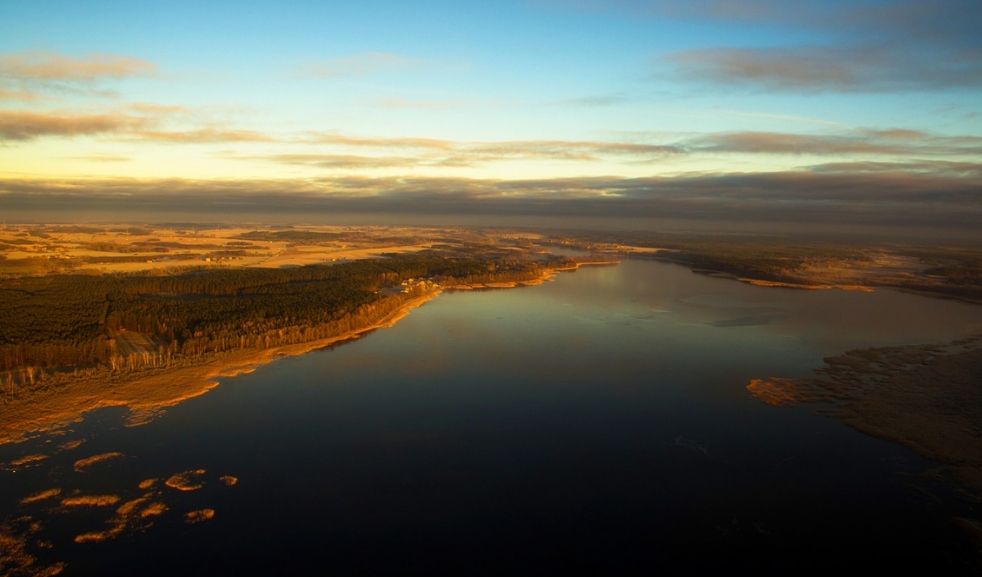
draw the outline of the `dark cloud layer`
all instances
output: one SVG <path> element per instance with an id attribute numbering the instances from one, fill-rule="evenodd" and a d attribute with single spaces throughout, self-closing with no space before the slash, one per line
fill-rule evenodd
<path id="1" fill-rule="evenodd" d="M 198 219 L 233 220 L 247 214 L 286 217 L 296 220 L 325 219 L 337 214 L 393 215 L 408 217 L 438 217 L 447 222 L 475 216 L 494 218 L 505 224 L 512 219 L 658 219 L 711 223 L 716 231 L 737 228 L 753 223 L 783 227 L 908 227 L 935 228 L 942 234 L 982 230 L 982 168 L 948 167 L 965 176 L 954 176 L 940 172 L 910 172 L 908 165 L 854 166 L 852 172 L 817 170 L 756 174 L 723 174 L 667 178 L 627 178 L 607 177 L 504 181 L 455 178 L 372 178 L 355 176 L 300 180 L 256 180 L 224 181 L 107 179 L 103 180 L 0 180 L 0 210 L 9 215 L 44 214 L 48 220 L 71 215 L 128 212 L 143 215 L 192 215 Z"/>

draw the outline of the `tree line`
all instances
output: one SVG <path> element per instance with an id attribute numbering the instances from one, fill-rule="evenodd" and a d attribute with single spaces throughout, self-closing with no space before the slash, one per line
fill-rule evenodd
<path id="1" fill-rule="evenodd" d="M 0 371 L 11 373 L 18 382 L 31 382 L 45 371 L 98 367 L 116 371 L 147 365 L 155 366 L 226 351 L 301 343 L 335 336 L 376 322 L 427 288 L 417 284 L 408 293 L 385 291 L 411 278 L 430 278 L 441 285 L 528 280 L 540 276 L 543 267 L 558 263 L 539 263 L 518 257 L 510 259 L 450 258 L 437 256 L 414 255 L 383 259 L 360 260 L 331 266 L 315 265 L 284 269 L 209 269 L 169 275 L 54 275 L 0 280 Z M 127 333 L 141 335 L 141 350 L 129 350 Z"/>

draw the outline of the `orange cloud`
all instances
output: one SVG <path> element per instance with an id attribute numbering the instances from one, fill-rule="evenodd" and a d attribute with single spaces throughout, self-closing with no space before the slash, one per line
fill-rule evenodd
<path id="1" fill-rule="evenodd" d="M 445 140 L 422 138 L 376 138 L 347 136 L 328 132 L 308 132 L 303 140 L 310 143 L 325 144 L 332 144 L 356 147 L 391 148 L 415 148 L 445 150 L 454 147 L 454 142 Z"/>
<path id="2" fill-rule="evenodd" d="M 272 142 L 277 140 L 269 135 L 260 132 L 248 130 L 213 128 L 209 127 L 197 129 L 180 131 L 138 131 L 134 135 L 141 139 L 164 142 L 188 144 L 230 142 Z"/>
<path id="3" fill-rule="evenodd" d="M 133 110 L 141 113 L 157 115 L 163 115 L 182 114 L 190 112 L 189 109 L 183 106 L 175 105 L 163 105 L 148 103 L 133 103 L 128 106 Z"/>
<path id="4" fill-rule="evenodd" d="M 22 91 L 0 90 L 0 100 L 10 100 L 31 101 L 36 100 L 40 97 L 37 93 L 29 91 Z"/>
<path id="5" fill-rule="evenodd" d="M 114 134 L 123 139 L 185 144 L 231 142 L 275 142 L 276 138 L 257 131 L 229 127 L 216 123 L 195 123 L 194 112 L 184 107 L 141 103 L 135 103 L 120 109 L 97 114 L 66 111 L 33 112 L 9 110 L 0 110 L 0 141 L 25 141 L 41 137 L 69 137 L 83 135 Z M 191 122 L 191 128 L 173 129 L 164 129 L 169 125 L 173 126 L 177 122 Z"/>
<path id="6" fill-rule="evenodd" d="M 95 54 L 80 58 L 73 58 L 52 52 L 38 51 L 0 54 L 0 77 L 5 77 L 22 80 L 57 81 L 89 83 L 104 78 L 121 78 L 135 76 L 151 76 L 157 73 L 157 66 L 149 61 L 132 57 L 110 54 Z"/>

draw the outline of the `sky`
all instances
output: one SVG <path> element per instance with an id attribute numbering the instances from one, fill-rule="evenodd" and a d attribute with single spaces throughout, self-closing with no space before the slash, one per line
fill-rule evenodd
<path id="1" fill-rule="evenodd" d="M 804 230 L 932 231 L 972 237 L 982 221 L 982 2 L 958 0 L 688 0 L 500 0 L 492 2 L 256 2 L 0 1 L 0 211 L 8 221 L 162 220 L 166 219 L 464 224 L 581 225 L 732 231 Z"/>

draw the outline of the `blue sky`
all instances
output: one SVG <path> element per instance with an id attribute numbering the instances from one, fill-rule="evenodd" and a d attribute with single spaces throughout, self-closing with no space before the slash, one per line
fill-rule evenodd
<path id="1" fill-rule="evenodd" d="M 233 201 L 237 189 L 281 206 L 321 206 L 366 212 L 413 212 L 411 199 L 420 199 L 418 213 L 576 215 L 588 205 L 608 215 L 760 219 L 785 205 L 817 222 L 887 213 L 898 227 L 918 214 L 922 225 L 976 225 L 982 149 L 982 43 L 976 30 L 982 6 L 969 2 L 926 0 L 843 2 L 732 0 L 532 1 L 498 2 L 211 2 L 5 2 L 0 20 L 0 209 L 40 217 L 70 190 L 76 210 L 87 211 L 83 198 L 111 194 L 125 184 L 134 212 L 141 201 L 194 190 L 220 204 Z M 847 198 L 821 192 L 849 181 L 858 192 Z"/>

